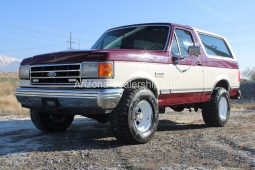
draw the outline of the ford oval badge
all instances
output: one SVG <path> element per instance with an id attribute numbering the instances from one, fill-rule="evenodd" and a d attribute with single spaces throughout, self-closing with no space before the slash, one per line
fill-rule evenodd
<path id="1" fill-rule="evenodd" d="M 49 77 L 56 77 L 56 72 L 48 72 L 47 75 Z"/>

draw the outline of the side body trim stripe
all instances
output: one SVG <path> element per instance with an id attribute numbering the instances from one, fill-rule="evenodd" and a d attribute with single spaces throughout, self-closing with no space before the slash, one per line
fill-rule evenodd
<path id="1" fill-rule="evenodd" d="M 202 92 L 200 93 L 205 92 L 210 92 L 213 90 L 210 88 L 205 88 L 207 89 L 201 88 L 194 88 L 190 89 L 164 89 L 160 90 L 160 94 L 165 94 L 180 93 L 195 93 Z"/>

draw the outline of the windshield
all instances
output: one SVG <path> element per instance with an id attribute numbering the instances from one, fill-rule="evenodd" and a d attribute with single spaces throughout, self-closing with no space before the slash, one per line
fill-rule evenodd
<path id="1" fill-rule="evenodd" d="M 93 49 L 132 49 L 153 50 L 164 50 L 167 42 L 169 30 L 169 26 L 138 26 L 134 27 L 131 27 L 118 29 L 109 31 L 104 34 L 95 44 L 92 48 Z"/>

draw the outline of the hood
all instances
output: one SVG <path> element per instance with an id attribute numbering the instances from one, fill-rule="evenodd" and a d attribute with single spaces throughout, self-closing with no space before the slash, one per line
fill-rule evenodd
<path id="1" fill-rule="evenodd" d="M 64 51 L 52 53 L 37 55 L 33 57 L 24 59 L 21 63 L 21 65 L 27 65 L 44 64 L 63 63 L 78 63 L 86 61 L 95 61 L 99 60 L 99 61 L 103 60 L 107 60 L 107 53 L 103 52 L 97 52 L 92 50 L 89 50 L 85 51 Z"/>
<path id="2" fill-rule="evenodd" d="M 170 62 L 169 61 L 169 57 L 168 52 L 158 51 L 154 51 L 132 50 L 116 50 L 112 49 L 110 50 L 90 50 L 84 51 L 65 51 L 53 53 L 39 55 L 29 58 L 23 60 L 21 64 L 22 65 L 48 64 L 61 63 L 79 63 L 89 61 L 124 61 L 145 62 L 166 63 Z"/>

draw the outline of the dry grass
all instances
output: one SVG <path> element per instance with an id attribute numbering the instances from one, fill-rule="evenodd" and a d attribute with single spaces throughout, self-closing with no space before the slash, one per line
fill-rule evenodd
<path id="1" fill-rule="evenodd" d="M 240 102 L 238 103 L 233 103 L 232 106 L 234 109 L 238 109 L 249 110 L 255 110 L 255 103 L 253 102 Z"/>
<path id="2" fill-rule="evenodd" d="M 0 96 L 5 95 L 9 95 L 13 93 L 15 89 L 18 85 L 18 75 L 13 73 L 0 73 Z"/>
<path id="3" fill-rule="evenodd" d="M 28 114 L 28 109 L 22 108 L 21 106 L 16 99 L 17 98 L 13 95 L 2 95 L 4 96 L 0 96 L 0 115 L 7 115 L 5 116 L 11 115 L 15 115 L 20 117 L 27 116 Z"/>
<path id="4" fill-rule="evenodd" d="M 7 81 L 3 81 L 1 82 L 0 80 L 0 96 L 6 95 L 10 95 L 13 94 L 14 91 L 17 86 L 15 83 Z"/>
<path id="5" fill-rule="evenodd" d="M 25 109 L 21 107 L 21 106 L 16 99 L 16 98 L 13 93 L 18 85 L 18 78 L 17 74 L 13 73 L 0 73 L 0 115 L 10 115 L 23 116 L 27 116 L 28 114 L 28 109 Z"/>

